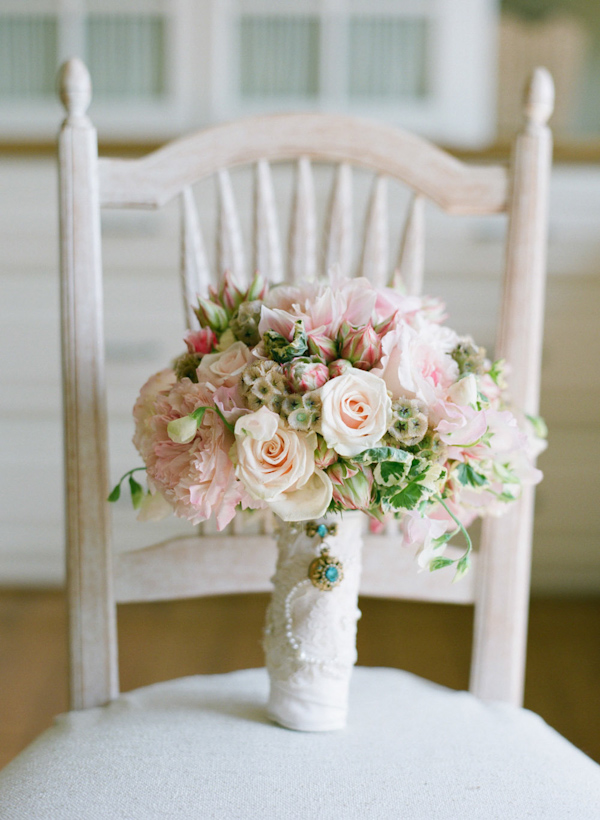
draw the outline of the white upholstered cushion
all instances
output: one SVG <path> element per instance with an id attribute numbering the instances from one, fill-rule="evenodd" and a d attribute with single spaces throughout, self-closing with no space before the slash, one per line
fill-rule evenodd
<path id="1" fill-rule="evenodd" d="M 349 728 L 338 733 L 299 734 L 273 725 L 264 717 L 268 683 L 265 670 L 247 670 L 220 676 L 191 677 L 146 687 L 124 695 L 107 707 L 59 716 L 54 725 L 0 774 L 0 817 L 5 820 L 125 820 L 241 818 L 322 820 L 388 818 L 519 820 L 526 818 L 589 820 L 600 817 L 600 768 L 532 713 L 502 705 L 484 704 L 468 693 L 452 691 L 397 670 L 358 668 L 353 675 Z"/>

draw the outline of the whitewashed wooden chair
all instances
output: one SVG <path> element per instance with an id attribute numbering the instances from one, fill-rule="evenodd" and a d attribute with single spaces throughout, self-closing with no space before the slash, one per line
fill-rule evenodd
<path id="1" fill-rule="evenodd" d="M 251 536 L 238 531 L 220 537 L 187 537 L 123 555 L 111 555 L 103 361 L 100 207 L 158 207 L 178 196 L 182 204 L 182 268 L 185 299 L 212 280 L 203 250 L 191 185 L 216 173 L 221 191 L 218 265 L 243 278 L 242 245 L 228 168 L 245 164 L 256 166 L 254 263 L 275 282 L 284 278 L 269 162 L 297 161 L 297 183 L 287 276 L 293 280 L 315 275 L 315 215 L 310 161 L 338 164 L 329 215 L 326 260 L 351 271 L 351 165 L 369 169 L 376 175 L 367 219 L 360 271 L 380 283 L 387 279 L 385 177 L 396 179 L 415 191 L 394 276 L 401 275 L 411 291 L 419 291 L 423 270 L 423 202 L 426 197 L 451 214 L 509 214 L 504 286 L 496 353 L 512 362 L 511 387 L 516 402 L 532 414 L 538 409 L 544 289 L 548 183 L 551 160 L 551 135 L 546 123 L 553 109 L 553 81 L 542 68 L 535 71 L 525 99 L 525 129 L 517 136 L 511 168 L 467 166 L 420 138 L 377 124 L 319 113 L 256 118 L 221 126 L 176 141 L 142 159 L 98 159 L 95 132 L 86 114 L 92 91 L 84 64 L 72 59 L 62 70 L 61 95 L 68 113 L 60 135 L 61 251 L 68 530 L 68 567 L 72 709 L 0 774 L 0 814 L 4 820 L 58 818 L 418 818 L 593 818 L 600 812 L 600 768 L 532 714 L 522 709 L 533 499 L 530 491 L 506 517 L 486 521 L 475 568 L 460 584 L 452 585 L 446 572 L 416 575 L 411 558 L 400 551 L 393 533 L 370 537 L 366 545 L 362 594 L 476 604 L 471 693 L 453 692 L 398 670 L 356 668 L 348 730 L 324 735 L 292 733 L 269 724 L 262 711 L 268 683 L 263 669 L 161 683 L 119 696 L 116 646 L 115 603 L 268 589 L 275 551 L 268 533 Z"/>

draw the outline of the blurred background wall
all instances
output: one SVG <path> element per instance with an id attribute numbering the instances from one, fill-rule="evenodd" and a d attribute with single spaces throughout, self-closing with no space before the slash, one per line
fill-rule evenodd
<path id="1" fill-rule="evenodd" d="M 0 360 L 3 379 L 0 394 L 0 585 L 62 583 L 63 541 L 58 299 L 57 189 L 53 144 L 62 113 L 55 94 L 55 73 L 62 59 L 77 54 L 88 63 L 95 89 L 90 111 L 104 151 L 137 155 L 185 131 L 237 116 L 268 111 L 321 109 L 372 117 L 414 130 L 472 161 L 506 160 L 512 135 L 519 126 L 522 85 L 532 67 L 545 64 L 556 78 L 557 104 L 553 121 L 557 144 L 551 199 L 548 301 L 542 408 L 550 429 L 550 447 L 540 460 L 547 477 L 538 491 L 533 576 L 534 591 L 587 594 L 600 592 L 600 507 L 596 499 L 600 445 L 598 409 L 600 402 L 598 311 L 600 300 L 600 4 L 591 0 L 283 0 L 1 0 L 0 11 Z M 138 462 L 131 444 L 131 407 L 141 383 L 180 350 L 183 322 L 178 291 L 178 210 L 175 202 L 158 213 L 107 212 L 103 215 L 111 469 L 113 479 Z M 497 312 L 505 226 L 504 218 L 450 218 L 431 206 L 427 213 L 426 291 L 446 299 L 452 325 L 493 350 L 493 327 Z M 156 525 L 138 525 L 126 502 L 114 510 L 118 549 L 140 546 L 157 537 Z M 206 240 L 216 234 L 212 183 L 202 183 L 196 193 Z M 234 181 L 244 231 L 249 235 L 250 174 L 240 173 Z M 391 190 L 393 259 L 407 202 L 407 191 Z M 275 182 L 282 196 L 281 227 L 287 224 L 291 175 L 284 167 Z M 318 205 L 322 214 L 331 172 L 319 169 L 316 176 Z M 368 179 L 355 176 L 357 215 L 366 207 Z M 162 525 L 158 537 L 187 527 L 173 520 Z"/>

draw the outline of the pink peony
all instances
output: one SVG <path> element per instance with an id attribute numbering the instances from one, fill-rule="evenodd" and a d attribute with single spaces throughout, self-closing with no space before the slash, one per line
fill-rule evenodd
<path id="1" fill-rule="evenodd" d="M 435 404 L 437 400 L 446 397 L 448 388 L 458 379 L 458 366 L 449 354 L 458 342 L 458 336 L 451 330 L 424 321 L 418 330 L 403 321 L 399 321 L 395 329 L 386 334 L 382 341 L 382 352 L 381 363 L 370 372 L 383 378 L 393 397 L 417 398 L 429 405 Z"/>
<path id="2" fill-rule="evenodd" d="M 151 446 L 145 457 L 149 478 L 174 508 L 175 514 L 195 524 L 208 519 L 214 513 L 219 531 L 233 519 L 238 504 L 243 508 L 260 506 L 248 494 L 242 484 L 235 476 L 234 467 L 228 454 L 235 439 L 225 427 L 215 411 L 207 411 L 193 441 L 188 444 L 177 444 L 170 439 L 166 428 L 170 421 L 188 415 L 198 407 L 213 405 L 213 393 L 206 385 L 193 383 L 187 378 L 175 384 L 170 391 L 158 395 L 152 422 L 153 432 Z"/>
<path id="3" fill-rule="evenodd" d="M 151 376 L 141 389 L 133 409 L 133 414 L 135 422 L 135 432 L 133 442 L 145 463 L 152 450 L 155 440 L 153 419 L 156 413 L 156 401 L 159 394 L 168 392 L 176 381 L 176 376 L 172 369 L 167 368 Z"/>

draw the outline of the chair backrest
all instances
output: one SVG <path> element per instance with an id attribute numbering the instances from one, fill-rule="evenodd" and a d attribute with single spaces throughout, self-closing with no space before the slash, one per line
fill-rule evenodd
<path id="1" fill-rule="evenodd" d="M 297 114 L 252 118 L 212 128 L 175 141 L 140 159 L 98 159 L 96 133 L 86 113 L 91 97 L 90 77 L 82 62 L 73 59 L 63 66 L 59 89 L 67 114 L 59 137 L 62 324 L 67 518 L 67 562 L 69 595 L 72 708 L 82 708 L 104 703 L 118 695 L 115 603 L 267 590 L 275 554 L 269 518 L 264 518 L 256 535 L 243 534 L 239 520 L 224 535 L 205 535 L 201 549 L 195 534 L 113 557 L 111 550 L 108 490 L 107 425 L 104 374 L 100 208 L 156 208 L 179 196 L 182 205 L 181 264 L 184 302 L 216 279 L 207 261 L 191 186 L 210 175 L 217 175 L 220 195 L 216 271 L 228 268 L 241 280 L 246 274 L 242 237 L 228 168 L 255 165 L 254 265 L 273 281 L 307 279 L 317 274 L 315 205 L 311 161 L 337 165 L 326 225 L 325 264 L 338 263 L 344 272 L 352 274 L 352 165 L 375 173 L 358 272 L 378 283 L 394 282 L 400 275 L 412 293 L 420 292 L 424 253 L 424 199 L 430 199 L 445 211 L 458 214 L 509 214 L 506 257 L 496 354 L 511 362 L 510 384 L 515 403 L 533 415 L 538 408 L 544 293 L 548 190 L 551 161 L 551 134 L 546 124 L 553 107 L 553 84 L 547 70 L 536 69 L 526 92 L 524 130 L 517 136 L 510 167 L 466 165 L 423 139 L 383 125 L 327 114 Z M 485 520 L 479 552 L 471 572 L 455 586 L 446 572 L 416 574 L 412 556 L 399 549 L 393 523 L 383 535 L 367 535 L 361 593 L 367 595 L 476 604 L 471 690 L 482 697 L 520 704 L 523 688 L 534 492 L 530 488 L 505 516 Z M 270 163 L 292 160 L 298 164 L 287 266 L 281 251 Z M 398 263 L 390 269 L 388 258 L 386 180 L 389 176 L 415 192 L 405 226 Z"/>

